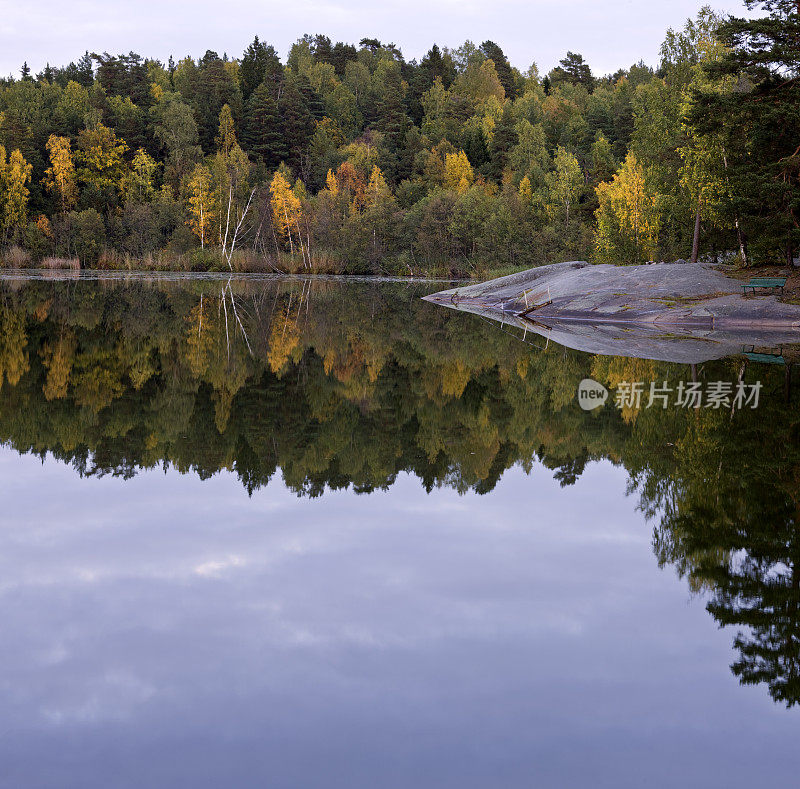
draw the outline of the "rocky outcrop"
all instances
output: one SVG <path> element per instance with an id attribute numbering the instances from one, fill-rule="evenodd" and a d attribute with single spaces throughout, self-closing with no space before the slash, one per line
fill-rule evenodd
<path id="1" fill-rule="evenodd" d="M 447 290 L 425 297 L 428 301 L 519 326 L 522 330 L 535 332 L 567 346 L 594 353 L 631 356 L 692 363 L 738 353 L 747 345 L 778 346 L 800 343 L 800 306 L 781 302 L 775 294 L 743 297 L 741 283 L 710 266 L 658 264 L 631 266 L 591 265 L 581 260 L 540 267 L 482 283 Z"/>

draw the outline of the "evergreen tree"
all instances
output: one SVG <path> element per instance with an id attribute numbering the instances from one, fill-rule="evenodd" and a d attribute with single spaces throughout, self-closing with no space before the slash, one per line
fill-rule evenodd
<path id="1" fill-rule="evenodd" d="M 411 125 L 403 99 L 403 88 L 399 69 L 392 69 L 387 74 L 383 95 L 377 105 L 377 115 L 375 127 L 384 134 L 383 146 L 389 155 L 386 164 L 385 173 L 393 182 L 405 177 L 410 173 L 400 171 L 400 160 L 402 156 L 406 134 Z"/>
<path id="2" fill-rule="evenodd" d="M 251 94 L 248 104 L 242 137 L 244 149 L 256 159 L 262 161 L 268 168 L 274 168 L 287 158 L 288 153 L 284 140 L 278 108 L 272 97 L 269 85 L 265 81 Z"/>
<path id="3" fill-rule="evenodd" d="M 515 120 L 510 102 L 506 102 L 503 112 L 496 124 L 489 147 L 491 173 L 494 178 L 500 180 L 504 171 L 508 165 L 511 152 L 518 143 L 518 137 Z"/>
<path id="4" fill-rule="evenodd" d="M 318 34 L 313 37 L 312 47 L 311 47 L 315 63 L 333 63 L 333 49 L 331 39 L 324 35 Z"/>
<path id="5" fill-rule="evenodd" d="M 732 18 L 719 26 L 716 34 L 729 51 L 720 59 L 705 66 L 708 76 L 721 82 L 733 80 L 738 84 L 736 89 L 696 89 L 688 120 L 697 134 L 719 134 L 725 153 L 726 174 L 731 194 L 731 210 L 735 222 L 741 222 L 755 249 L 758 261 L 782 257 L 790 263 L 800 242 L 800 157 L 796 130 L 800 127 L 800 83 L 797 76 L 800 71 L 800 9 L 794 0 L 745 0 L 749 9 L 760 7 L 767 15 L 751 19 Z"/>
<path id="6" fill-rule="evenodd" d="M 325 105 L 320 96 L 310 83 L 308 79 L 305 75 L 298 76 L 298 85 L 308 108 L 315 120 L 321 120 L 325 115 Z"/>
<path id="7" fill-rule="evenodd" d="M 446 90 L 450 87 L 456 75 L 455 67 L 451 58 L 443 56 L 438 46 L 435 43 L 422 60 L 419 65 L 415 67 L 411 66 L 411 75 L 409 81 L 409 89 L 408 102 L 410 114 L 415 124 L 420 124 L 424 114 L 422 103 L 422 98 L 434 85 L 437 78 L 441 81 L 442 87 Z"/>
<path id="8" fill-rule="evenodd" d="M 152 95 L 150 89 L 150 80 L 146 64 L 140 55 L 131 52 L 126 55 L 113 56 L 106 53 L 100 55 L 93 53 L 92 58 L 98 63 L 97 70 L 97 78 L 108 96 L 120 96 L 130 98 L 133 103 L 141 107 L 149 107 L 152 103 Z"/>
<path id="9" fill-rule="evenodd" d="M 560 65 L 555 68 L 549 74 L 551 86 L 555 86 L 562 82 L 567 82 L 574 85 L 582 85 L 590 94 L 594 88 L 595 81 L 590 68 L 581 55 L 568 51 L 566 57 L 560 61 Z"/>
<path id="10" fill-rule="evenodd" d="M 198 63 L 197 78 L 194 87 L 193 103 L 197 120 L 201 144 L 205 152 L 211 152 L 217 131 L 219 114 L 225 104 L 229 105 L 235 119 L 241 118 L 241 93 L 238 86 L 225 62 L 214 51 L 208 51 Z"/>
<path id="11" fill-rule="evenodd" d="M 298 171 L 302 167 L 304 155 L 314 131 L 315 125 L 314 116 L 308 106 L 307 101 L 298 78 L 290 75 L 287 79 L 278 104 L 278 110 L 281 122 L 287 153 L 287 162 Z"/>
<path id="12" fill-rule="evenodd" d="M 333 47 L 330 61 L 334 66 L 337 76 L 341 77 L 344 75 L 347 63 L 357 59 L 357 51 L 355 46 L 351 44 L 346 44 L 342 42 L 337 42 Z"/>
<path id="13" fill-rule="evenodd" d="M 272 89 L 273 98 L 277 96 L 277 86 L 282 78 L 282 70 L 280 60 L 274 47 L 261 42 L 257 35 L 253 41 L 246 49 L 241 60 L 239 70 L 239 84 L 243 101 L 247 102 L 253 92 L 265 81 Z"/>
<path id="14" fill-rule="evenodd" d="M 66 87 L 69 82 L 73 81 L 84 87 L 90 87 L 94 81 L 93 62 L 91 56 L 87 50 L 77 63 L 71 62 L 68 66 L 55 70 L 55 82 L 62 87 Z"/>
<path id="15" fill-rule="evenodd" d="M 432 86 L 436 77 L 440 78 L 445 89 L 449 88 L 455 78 L 456 74 L 455 66 L 449 54 L 444 56 L 439 48 L 435 43 L 423 58 L 418 68 L 419 72 L 425 75 L 428 85 L 427 90 Z"/>
<path id="16" fill-rule="evenodd" d="M 487 40 L 481 44 L 480 49 L 486 57 L 494 62 L 496 72 L 505 91 L 506 98 L 512 99 L 515 98 L 517 93 L 515 76 L 509 62 L 502 49 L 493 41 Z"/>

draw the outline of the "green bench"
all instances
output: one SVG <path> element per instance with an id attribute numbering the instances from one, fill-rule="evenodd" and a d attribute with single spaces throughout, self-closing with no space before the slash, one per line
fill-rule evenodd
<path id="1" fill-rule="evenodd" d="M 752 345 L 742 347 L 742 354 L 750 361 L 761 363 L 772 364 L 785 365 L 786 362 L 782 354 L 782 346 L 777 348 L 767 348 L 757 351 L 756 346 Z"/>
<path id="2" fill-rule="evenodd" d="M 747 289 L 751 289 L 755 295 L 756 288 L 773 289 L 780 288 L 782 294 L 786 281 L 786 277 L 755 277 L 750 279 L 748 283 L 742 283 L 743 293 L 747 294 Z"/>

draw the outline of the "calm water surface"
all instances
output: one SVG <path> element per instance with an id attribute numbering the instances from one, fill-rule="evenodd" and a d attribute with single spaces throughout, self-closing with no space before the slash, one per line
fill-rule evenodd
<path id="1" fill-rule="evenodd" d="M 689 368 L 685 365 L 582 354 L 420 301 L 442 284 L 292 280 L 38 280 L 0 279 L 0 470 L 4 502 L 0 535 L 0 784 L 4 787 L 749 787 L 796 780 L 800 689 L 800 459 L 798 401 L 786 384 L 793 351 L 781 350 L 782 365 L 737 356 Z M 613 390 L 623 381 L 686 381 L 763 382 L 759 409 L 579 409 L 575 396 L 579 380 L 590 376 Z"/>

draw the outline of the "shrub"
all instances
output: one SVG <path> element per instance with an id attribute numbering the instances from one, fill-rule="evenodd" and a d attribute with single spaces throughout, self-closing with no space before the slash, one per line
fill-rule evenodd
<path id="1" fill-rule="evenodd" d="M 30 261 L 30 255 L 27 251 L 16 245 L 13 245 L 2 252 L 2 259 L 3 265 L 13 268 L 22 268 L 28 265 Z"/>
<path id="2" fill-rule="evenodd" d="M 90 208 L 80 212 L 71 211 L 66 218 L 69 236 L 70 246 L 78 257 L 84 267 L 96 265 L 105 244 L 105 227 L 101 215 L 94 209 Z"/>

